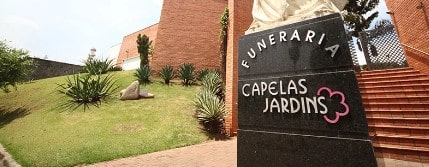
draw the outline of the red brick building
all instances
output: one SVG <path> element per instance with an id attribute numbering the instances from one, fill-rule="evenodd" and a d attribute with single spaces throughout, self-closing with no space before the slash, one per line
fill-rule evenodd
<path id="1" fill-rule="evenodd" d="M 151 68 L 156 71 L 160 71 L 163 66 L 167 65 L 171 65 L 175 68 L 184 63 L 193 63 L 197 69 L 208 68 L 212 69 L 220 67 L 219 39 L 220 25 L 220 17 L 227 5 L 227 0 L 210 0 L 206 1 L 194 0 L 164 0 L 159 23 L 131 34 L 124 37 L 118 58 L 117 65 L 122 66 L 122 61 L 134 57 L 138 57 L 137 46 L 136 41 L 138 34 L 146 34 L 153 42 L 155 50 L 153 55 L 150 60 Z"/>
<path id="2" fill-rule="evenodd" d="M 151 67 L 155 70 L 159 70 L 166 65 L 171 65 L 176 67 L 183 63 L 193 63 L 198 69 L 205 68 L 219 68 L 220 59 L 219 54 L 219 42 L 218 38 L 220 26 L 219 23 L 220 17 L 225 7 L 229 7 L 230 17 L 228 35 L 227 60 L 226 97 L 226 105 L 228 113 L 226 120 L 226 124 L 227 130 L 230 135 L 234 135 L 237 130 L 237 98 L 238 100 L 237 90 L 238 74 L 237 76 L 238 52 L 238 38 L 243 35 L 253 20 L 251 14 L 253 1 L 225 0 L 216 0 L 202 1 L 194 0 L 183 2 L 179 0 L 164 0 L 160 21 L 160 23 L 149 27 L 124 37 L 124 39 L 118 60 L 118 66 L 125 59 L 138 55 L 135 41 L 139 33 L 148 35 L 155 45 L 155 53 L 151 61 Z M 429 2 L 420 3 L 420 0 L 400 1 L 390 0 L 386 0 L 386 2 L 399 35 L 402 44 L 406 54 L 407 60 L 411 66 L 429 74 L 429 42 L 427 42 L 429 35 L 429 22 L 428 13 L 424 13 L 429 7 Z"/>
<path id="3" fill-rule="evenodd" d="M 386 3 L 389 10 L 396 29 L 398 33 L 401 43 L 405 52 L 406 58 L 410 66 L 423 72 L 426 74 L 429 74 L 429 69 L 427 68 L 429 65 L 429 1 L 415 0 L 400 1 L 396 0 L 386 0 Z"/>
<path id="4" fill-rule="evenodd" d="M 225 101 L 228 114 L 226 118 L 226 129 L 229 135 L 235 135 L 238 127 L 237 114 L 238 110 L 237 106 L 238 96 L 238 68 L 238 41 L 240 36 L 247 30 L 253 19 L 251 14 L 253 1 L 233 0 L 210 0 L 206 1 L 190 0 L 186 1 L 178 0 L 164 0 L 160 21 L 159 23 L 131 34 L 124 37 L 118 59 L 118 65 L 121 66 L 123 61 L 134 57 L 138 57 L 136 41 L 138 34 L 147 34 L 153 42 L 155 50 L 150 62 L 153 69 L 159 71 L 164 65 L 171 65 L 176 68 L 183 63 L 193 63 L 198 69 L 205 68 L 220 68 L 220 62 L 219 45 L 220 17 L 227 6 L 228 7 L 230 16 L 228 34 L 228 40 L 226 64 L 226 86 Z M 423 72 L 429 74 L 429 29 L 429 1 L 413 0 L 402 1 L 392 0 L 385 0 L 391 15 L 410 66 Z M 401 145 L 402 140 L 397 148 L 385 148 L 376 144 L 382 139 L 372 139 L 375 143 L 376 153 L 378 157 L 383 157 L 416 161 L 427 162 L 428 153 L 420 153 L 421 150 L 404 149 Z M 391 120 L 401 120 L 398 118 L 376 121 L 371 116 L 371 109 L 370 107 L 365 110 L 370 115 L 369 122 L 373 122 L 369 128 L 373 130 L 376 125 L 382 125 Z M 427 138 L 422 138 L 414 143 L 425 142 Z M 383 92 L 379 95 L 383 97 L 386 96 Z M 389 136 L 392 139 L 397 140 L 395 137 Z M 410 137 L 406 139 L 414 142 Z M 411 118 L 405 118 L 407 122 Z M 385 74 L 392 75 L 392 72 Z M 396 127 L 392 126 L 395 131 Z M 412 79 L 407 78 L 408 81 Z M 396 106 L 400 104 L 393 104 Z"/>
<path id="5" fill-rule="evenodd" d="M 225 98 L 226 106 L 228 113 L 226 120 L 226 127 L 227 132 L 231 135 L 235 135 L 237 131 L 238 126 L 237 115 L 238 107 L 237 109 L 238 93 L 238 68 L 238 41 L 240 36 L 244 35 L 245 32 L 249 27 L 253 19 L 251 14 L 252 10 L 253 1 L 229 0 L 228 3 L 230 18 L 228 34 L 227 62 L 226 79 L 226 89 Z"/>
<path id="6" fill-rule="evenodd" d="M 139 34 L 144 34 L 148 36 L 151 41 L 152 39 L 152 45 L 155 46 L 158 29 L 158 24 L 153 24 L 155 25 L 150 26 L 138 31 L 128 35 L 124 37 L 122 43 L 118 58 L 117 59 L 117 66 L 122 66 L 123 62 L 128 59 L 132 58 L 139 57 L 139 54 L 137 50 L 137 45 L 136 41 Z"/>

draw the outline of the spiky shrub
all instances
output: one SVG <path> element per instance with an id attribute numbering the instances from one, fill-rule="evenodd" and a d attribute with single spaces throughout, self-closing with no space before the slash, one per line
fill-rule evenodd
<path id="1" fill-rule="evenodd" d="M 112 75 L 108 74 L 107 76 L 103 77 L 99 75 L 94 76 L 77 74 L 70 77 L 66 77 L 66 84 L 57 84 L 59 88 L 57 91 L 62 94 L 71 99 L 67 103 L 72 105 L 76 104 L 76 108 L 83 105 L 85 109 L 89 108 L 89 104 L 97 106 L 107 97 L 112 95 L 114 91 L 116 91 L 118 87 L 115 85 L 117 80 L 114 80 Z"/>
<path id="2" fill-rule="evenodd" d="M 219 73 L 220 72 L 214 71 L 210 71 L 212 72 L 208 72 L 203 78 L 201 83 L 203 87 L 203 89 L 206 89 L 215 95 L 217 95 L 222 101 L 223 97 L 223 90 L 222 79 Z"/>
<path id="3" fill-rule="evenodd" d="M 202 68 L 199 72 L 198 70 L 197 76 L 197 80 L 199 81 L 202 81 L 205 75 L 206 76 L 210 71 L 210 70 L 205 68 L 203 70 Z"/>
<path id="4" fill-rule="evenodd" d="M 164 66 L 160 72 L 159 75 L 164 81 L 164 83 L 168 85 L 170 84 L 170 79 L 171 81 L 174 77 L 174 70 L 172 66 L 166 65 L 168 66 Z"/>
<path id="5" fill-rule="evenodd" d="M 116 66 L 113 67 L 108 70 L 111 71 L 122 71 L 123 70 L 122 67 Z"/>
<path id="6" fill-rule="evenodd" d="M 149 84 L 150 82 L 150 76 L 151 76 L 153 72 L 149 67 L 148 65 L 145 65 L 141 68 L 137 69 L 135 73 L 134 74 L 135 78 L 136 77 L 140 84 Z"/>
<path id="7" fill-rule="evenodd" d="M 193 101 L 196 107 L 196 116 L 200 123 L 205 127 L 207 131 L 217 133 L 222 132 L 220 131 L 224 128 L 223 127 L 224 118 L 226 114 L 225 105 L 223 101 L 210 91 L 206 89 L 204 89 L 195 97 L 197 98 Z"/>
<path id="8" fill-rule="evenodd" d="M 193 64 L 187 63 L 185 63 L 180 66 L 179 65 L 178 73 L 178 77 L 183 80 L 182 81 L 183 85 L 188 86 L 190 86 L 193 82 L 195 79 L 194 74 L 195 68 Z"/>
<path id="9" fill-rule="evenodd" d="M 95 60 L 87 61 L 85 62 L 84 71 L 92 75 L 105 74 L 113 68 L 113 62 L 112 60 L 104 59 L 93 59 Z"/>

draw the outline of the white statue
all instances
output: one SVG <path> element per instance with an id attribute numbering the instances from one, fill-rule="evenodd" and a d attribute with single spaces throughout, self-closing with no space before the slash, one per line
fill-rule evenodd
<path id="1" fill-rule="evenodd" d="M 252 13 L 253 17 L 253 21 L 250 27 L 246 32 L 246 34 L 252 33 L 272 28 L 305 20 L 326 15 L 336 13 L 340 13 L 348 2 L 348 0 L 254 0 L 253 8 Z"/>

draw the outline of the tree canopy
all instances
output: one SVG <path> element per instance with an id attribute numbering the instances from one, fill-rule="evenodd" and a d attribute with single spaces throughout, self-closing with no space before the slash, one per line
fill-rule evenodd
<path id="1" fill-rule="evenodd" d="M 359 37 L 358 33 L 367 29 L 368 29 L 373 20 L 377 17 L 378 17 L 379 12 L 377 11 L 371 11 L 379 4 L 379 0 L 349 0 L 349 2 L 345 7 L 343 13 L 344 19 L 348 28 L 352 31 L 352 35 L 356 37 Z"/>
<path id="2" fill-rule="evenodd" d="M 0 41 L 0 88 L 5 92 L 9 92 L 9 86 L 16 88 L 16 84 L 26 80 L 28 75 L 32 73 L 32 66 L 34 65 L 33 60 L 29 57 L 28 52 L 22 49 L 18 49 L 11 47 L 7 45 L 6 41 Z"/>
<path id="3" fill-rule="evenodd" d="M 140 68 L 141 68 L 146 65 L 148 66 L 149 64 L 149 60 L 148 55 L 153 53 L 152 41 L 150 41 L 149 37 L 144 34 L 143 35 L 139 34 L 137 38 L 137 46 L 138 52 L 140 55 L 140 60 L 141 60 L 140 64 Z"/>

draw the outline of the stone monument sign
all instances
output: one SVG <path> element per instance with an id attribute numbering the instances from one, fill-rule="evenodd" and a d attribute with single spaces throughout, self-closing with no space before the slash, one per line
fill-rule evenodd
<path id="1" fill-rule="evenodd" d="M 246 31 L 246 34 L 255 32 L 297 22 L 335 13 L 339 13 L 345 6 L 349 0 L 254 0 L 253 9 L 252 11 L 253 21 L 248 31 Z"/>
<path id="2" fill-rule="evenodd" d="M 277 2 L 286 7 L 286 13 L 291 12 L 291 6 L 307 5 L 309 9 L 331 9 L 334 13 L 302 21 L 293 20 L 294 23 L 264 30 L 251 28 L 252 33 L 240 38 L 239 46 L 238 121 L 238 166 L 376 166 L 372 144 L 368 137 L 368 127 L 356 78 L 353 70 L 351 57 L 341 15 L 335 13 L 338 9 L 334 3 L 328 0 L 293 1 L 255 0 L 255 5 L 272 13 L 274 9 L 267 9 L 267 5 L 272 5 Z M 314 14 L 319 10 L 309 10 Z M 276 22 L 275 26 L 284 24 Z M 256 18 L 254 22 L 259 26 L 258 22 Z M 271 7 L 281 7 L 279 4 Z M 275 12 L 281 9 L 275 8 Z"/>

